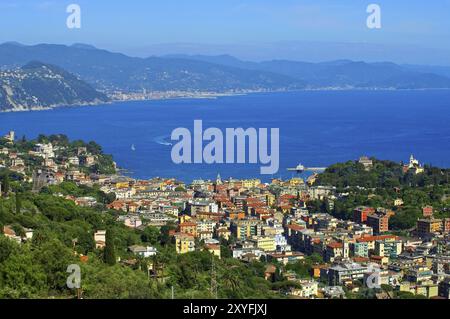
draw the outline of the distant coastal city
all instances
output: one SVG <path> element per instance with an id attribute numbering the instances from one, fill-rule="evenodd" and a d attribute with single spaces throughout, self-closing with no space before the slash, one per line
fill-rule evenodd
<path id="1" fill-rule="evenodd" d="M 218 97 L 240 95 L 251 93 L 257 93 L 268 92 L 265 90 L 260 90 L 256 91 L 248 90 L 239 90 L 222 93 L 218 92 L 207 92 L 177 91 L 147 92 L 144 88 L 141 92 L 125 92 L 117 91 L 108 93 L 108 96 L 114 101 L 146 101 L 150 100 L 173 99 L 187 98 L 206 99 L 213 99 Z"/>
<path id="2" fill-rule="evenodd" d="M 450 191 L 449 170 L 421 164 L 412 154 L 403 164 L 364 156 L 347 162 L 332 165 L 320 173 L 315 173 L 305 180 L 297 176 L 287 180 L 275 179 L 265 184 L 259 179 L 223 179 L 219 174 L 215 180 L 195 180 L 188 184 L 172 178 L 135 179 L 118 174 L 116 162 L 95 142 L 71 141 L 64 135 L 39 136 L 36 140 L 19 139 L 12 130 L 0 139 L 0 222 L 1 228 L 0 247 L 9 257 L 0 256 L 0 296 L 12 298 L 54 297 L 103 298 L 241 298 L 372 299 L 450 298 Z M 71 263 L 79 265 L 84 276 L 80 286 L 73 290 L 66 286 L 66 267 Z M 10 277 L 13 266 L 26 276 L 20 283 Z M 44 261 L 52 255 L 63 262 L 49 265 Z M 40 254 L 33 265 L 26 262 L 35 254 Z"/>

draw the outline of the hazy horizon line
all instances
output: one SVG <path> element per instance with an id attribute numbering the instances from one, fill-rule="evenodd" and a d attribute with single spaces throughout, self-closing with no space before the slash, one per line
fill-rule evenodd
<path id="1" fill-rule="evenodd" d="M 279 57 L 275 57 L 264 59 L 252 59 L 244 58 L 236 54 L 229 52 L 225 48 L 231 46 L 241 47 L 270 46 L 277 44 L 293 44 L 344 45 L 371 46 L 390 47 L 392 44 L 365 42 L 348 42 L 326 41 L 311 41 L 289 40 L 283 40 L 271 42 L 235 43 L 212 43 L 190 42 L 176 42 L 154 43 L 142 46 L 139 48 L 113 48 L 107 45 L 101 44 L 95 44 L 84 42 L 61 43 L 47 42 L 41 42 L 27 43 L 13 40 L 1 41 L 0 45 L 12 44 L 20 46 L 29 47 L 44 45 L 51 45 L 71 47 L 77 46 L 84 46 L 106 51 L 111 53 L 122 54 L 132 58 L 149 58 L 153 57 L 166 58 L 171 55 L 198 56 L 216 57 L 223 56 L 228 56 L 239 60 L 243 62 L 252 62 L 256 63 L 261 62 L 278 60 L 282 60 L 294 62 L 317 63 L 322 63 L 340 61 L 362 62 L 369 63 L 392 63 L 400 65 L 413 65 L 435 67 L 450 67 L 450 63 L 435 63 L 437 64 L 414 62 L 398 62 L 392 59 L 386 58 L 375 59 L 370 58 L 340 57 L 318 60 L 304 58 L 300 59 Z M 152 53 L 144 54 L 132 54 L 129 50 L 151 50 L 159 47 L 161 51 L 168 50 L 167 52 Z M 182 48 L 173 49 L 177 52 L 172 52 L 169 48 L 164 49 L 162 48 L 171 46 L 185 46 L 191 48 L 186 48 L 187 52 L 178 52 Z M 417 45 L 410 44 L 405 47 L 415 47 L 422 50 L 436 50 L 447 51 L 447 50 L 417 46 Z M 218 52 L 189 52 L 189 50 L 212 51 L 217 50 L 218 47 L 224 47 L 224 51 Z"/>

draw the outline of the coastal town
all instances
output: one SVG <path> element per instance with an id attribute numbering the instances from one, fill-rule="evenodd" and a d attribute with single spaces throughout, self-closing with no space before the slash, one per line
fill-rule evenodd
<path id="1" fill-rule="evenodd" d="M 420 214 L 413 222 L 413 227 L 398 227 L 398 217 L 412 199 L 397 185 L 385 186 L 394 197 L 382 206 L 355 204 L 345 217 L 337 214 L 339 202 L 352 196 L 353 188 L 321 183 L 321 174 L 314 173 L 305 179 L 299 176 L 288 180 L 274 179 L 268 184 L 258 179 L 222 178 L 219 173 L 215 180 L 195 180 L 189 183 L 172 178 L 155 178 L 144 180 L 120 175 L 114 162 L 109 163 L 94 146 L 63 147 L 58 139 L 44 138 L 29 145 L 27 153 L 18 151 L 16 134 L 12 131 L 5 135 L 0 146 L 0 168 L 20 177 L 35 194 L 68 183 L 81 187 L 96 187 L 108 200 L 100 203 L 98 197 L 90 195 L 81 196 L 59 193 L 51 194 L 73 203 L 78 207 L 100 207 L 114 213 L 115 222 L 137 232 L 151 228 L 166 231 L 174 253 L 181 255 L 204 251 L 209 252 L 213 261 L 224 259 L 234 259 L 245 265 L 260 261 L 264 266 L 263 275 L 265 281 L 273 283 L 272 289 L 282 297 L 307 299 L 328 298 L 350 298 L 363 292 L 376 299 L 414 298 L 450 299 L 450 220 L 448 199 L 444 193 L 438 200 L 445 203 L 437 207 L 429 204 L 420 206 Z M 115 258 L 124 267 L 132 267 L 138 259 L 151 260 L 160 253 L 160 247 L 143 242 L 127 246 L 128 258 Z M 22 227 L 21 231 L 5 223 L 2 230 L 4 236 L 21 245 L 33 240 L 35 229 Z M 398 164 L 403 175 L 422 176 L 427 168 L 412 156 L 407 163 Z M 97 250 L 107 249 L 107 229 L 95 229 L 91 236 Z M 375 159 L 364 156 L 350 163 L 369 173 L 376 168 Z M 359 185 L 356 191 L 365 196 L 364 201 L 378 197 L 375 190 Z M 213 298 L 221 288 L 214 280 L 214 269 L 210 269 L 211 294 Z M 13 196 L 6 189 L 3 181 L 0 192 L 4 197 Z M 153 262 L 148 272 L 159 273 Z M 88 254 L 80 254 L 80 261 L 86 261 Z"/>

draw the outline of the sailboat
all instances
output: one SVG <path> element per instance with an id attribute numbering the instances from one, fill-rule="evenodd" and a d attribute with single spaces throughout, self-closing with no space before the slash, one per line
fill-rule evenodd
<path id="1" fill-rule="evenodd" d="M 134 151 L 136 151 L 136 148 L 134 144 L 131 145 L 131 150 Z"/>

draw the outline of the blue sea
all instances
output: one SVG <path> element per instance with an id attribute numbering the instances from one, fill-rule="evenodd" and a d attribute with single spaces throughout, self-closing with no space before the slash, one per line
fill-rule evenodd
<path id="1" fill-rule="evenodd" d="M 338 162 L 356 159 L 363 155 L 398 161 L 407 161 L 412 153 L 422 162 L 444 167 L 450 167 L 450 90 L 428 90 L 424 91 L 310 91 L 283 93 L 262 93 L 237 96 L 220 97 L 216 99 L 187 99 L 125 102 L 89 107 L 75 107 L 41 111 L 10 113 L 0 113 L 0 134 L 14 129 L 18 137 L 34 138 L 39 134 L 66 134 L 72 139 L 94 140 L 103 146 L 104 151 L 113 155 L 119 166 L 129 170 L 129 174 L 137 178 L 166 177 L 175 177 L 187 182 L 197 179 L 215 179 L 218 173 L 223 177 L 247 178 L 256 177 L 268 180 L 273 177 L 289 178 L 295 175 L 285 169 L 302 163 L 306 166 L 322 167 Z M 203 120 L 203 127 L 234 128 L 280 128 L 280 171 L 272 176 L 260 175 L 260 165 L 238 164 L 222 164 L 218 165 L 196 164 L 175 165 L 171 159 L 170 135 L 173 129 L 180 127 L 192 128 L 195 119 Z"/>

